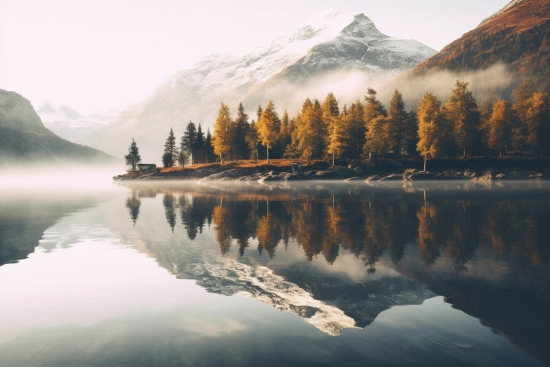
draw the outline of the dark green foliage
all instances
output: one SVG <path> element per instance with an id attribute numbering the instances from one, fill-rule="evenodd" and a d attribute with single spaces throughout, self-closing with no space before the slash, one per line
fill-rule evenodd
<path id="1" fill-rule="evenodd" d="M 126 165 L 129 166 L 129 171 L 131 172 L 135 172 L 137 168 L 137 164 L 141 162 L 141 157 L 139 153 L 139 150 L 133 138 L 132 137 L 132 142 L 129 148 L 129 152 L 125 157 L 124 156 Z"/>
<path id="2" fill-rule="evenodd" d="M 185 152 L 185 156 L 191 158 L 191 164 L 195 164 L 194 153 L 197 148 L 197 132 L 195 124 L 191 120 L 187 125 L 183 135 L 181 136 L 180 150 Z"/>
<path id="3" fill-rule="evenodd" d="M 248 120 L 248 115 L 245 113 L 243 104 L 241 102 L 238 107 L 237 116 L 234 126 L 235 130 L 233 134 L 233 148 L 232 146 L 233 156 L 237 159 L 245 159 L 250 157 L 250 149 L 248 144 L 246 140 L 247 135 L 250 128 L 250 124 Z"/>
<path id="4" fill-rule="evenodd" d="M 178 159 L 178 149 L 176 145 L 176 139 L 173 132 L 172 128 L 166 141 L 164 149 L 164 153 L 162 157 L 163 164 L 164 168 L 173 167 Z"/>

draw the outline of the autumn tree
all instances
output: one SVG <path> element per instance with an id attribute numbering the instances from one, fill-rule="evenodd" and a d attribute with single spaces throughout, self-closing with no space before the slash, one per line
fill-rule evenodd
<path id="1" fill-rule="evenodd" d="M 224 163 L 224 155 L 228 153 L 230 149 L 230 144 L 232 119 L 231 119 L 229 107 L 223 103 L 221 103 L 219 111 L 214 127 L 214 133 L 211 140 L 211 145 L 212 145 L 214 154 L 219 156 L 222 164 Z"/>
<path id="2" fill-rule="evenodd" d="M 500 158 L 502 155 L 503 148 L 508 146 L 511 142 L 512 134 L 513 115 L 511 105 L 508 101 L 500 100 L 494 104 L 492 113 L 488 123 L 488 139 L 487 139 L 489 148 L 499 151 Z"/>
<path id="3" fill-rule="evenodd" d="M 382 125 L 386 122 L 383 118 L 379 120 L 379 117 L 385 117 L 386 111 L 382 103 L 377 98 L 377 92 L 373 88 L 368 88 L 366 97 L 365 95 L 366 104 L 364 108 L 364 120 L 366 133 L 365 138 L 364 153 L 367 154 L 376 150 L 378 154 L 382 152 L 378 150 L 380 146 L 386 146 L 385 142 L 371 142 L 369 136 L 374 138 L 374 136 L 385 139 L 385 134 L 380 134 Z M 372 125 L 376 118 L 376 126 Z"/>
<path id="4" fill-rule="evenodd" d="M 267 105 L 265 111 L 263 111 L 259 120 L 256 127 L 258 132 L 259 137 L 261 141 L 262 145 L 266 147 L 266 160 L 269 164 L 269 149 L 271 149 L 277 141 L 278 139 L 281 127 L 281 122 L 277 114 L 273 101 L 270 100 Z"/>
<path id="5" fill-rule="evenodd" d="M 162 157 L 163 164 L 164 168 L 173 167 L 178 158 L 179 153 L 178 148 L 176 145 L 176 139 L 173 132 L 173 129 L 171 128 L 167 139 L 165 143 L 164 149 L 164 153 Z"/>
<path id="6" fill-rule="evenodd" d="M 139 153 L 139 150 L 133 138 L 132 137 L 132 142 L 129 147 L 129 152 L 125 157 L 124 156 L 126 165 L 129 166 L 129 172 L 134 172 L 137 170 L 137 166 L 141 161 L 141 157 Z"/>
<path id="7" fill-rule="evenodd" d="M 326 152 L 332 156 L 332 165 L 335 166 L 335 155 L 341 156 L 346 150 L 348 142 L 348 135 L 347 128 L 340 115 L 338 103 L 333 93 L 329 93 L 321 106 L 322 113 L 322 117 L 325 127 L 327 133 L 325 139 L 326 139 L 325 143 L 327 147 Z"/>
<path id="8" fill-rule="evenodd" d="M 348 145 L 349 137 L 346 124 L 345 123 L 340 116 L 338 116 L 333 118 L 333 121 L 329 131 L 329 139 L 327 149 L 327 153 L 332 155 L 332 166 L 336 165 L 335 164 L 335 155 L 342 156 L 347 149 Z"/>
<path id="9" fill-rule="evenodd" d="M 515 116 L 512 129 L 512 145 L 516 152 L 521 152 L 526 145 L 527 135 L 528 135 L 527 122 L 527 112 L 528 108 L 527 101 L 533 96 L 533 90 L 531 85 L 527 82 L 523 82 L 520 86 L 513 91 L 513 101 L 512 108 Z"/>
<path id="10" fill-rule="evenodd" d="M 532 154 L 536 153 L 543 155 L 546 147 L 550 140 L 550 106 L 548 93 L 544 92 L 535 92 L 527 101 L 528 108 L 526 114 L 527 137 L 526 142 L 529 146 Z"/>
<path id="11" fill-rule="evenodd" d="M 296 131 L 297 147 L 302 156 L 307 159 L 308 164 L 312 158 L 323 151 L 323 140 L 325 135 L 325 131 L 320 103 L 316 100 L 312 103 L 309 97 L 304 103 L 300 113 L 296 119 Z"/>
<path id="12" fill-rule="evenodd" d="M 233 239 L 230 233 L 229 228 L 227 225 L 228 221 L 227 219 L 232 216 L 231 210 L 227 207 L 223 207 L 223 198 L 222 196 L 220 205 L 214 207 L 212 216 L 212 220 L 215 225 L 214 229 L 216 233 L 216 238 L 219 245 L 221 253 L 225 254 L 229 252 Z"/>
<path id="13" fill-rule="evenodd" d="M 417 115 L 418 121 L 418 132 L 419 140 L 417 144 L 417 150 L 424 159 L 424 171 L 426 171 L 426 162 L 428 158 L 433 158 L 439 152 L 442 134 L 441 130 L 444 125 L 444 116 L 442 112 L 441 103 L 436 96 L 430 93 L 426 93 L 419 104 Z"/>
<path id="14" fill-rule="evenodd" d="M 451 94 L 445 106 L 448 120 L 454 125 L 454 135 L 458 146 L 462 149 L 464 158 L 470 152 L 478 148 L 481 141 L 480 134 L 480 126 L 481 122 L 480 115 L 476 101 L 468 87 L 469 83 L 457 80 Z"/>
<path id="15" fill-rule="evenodd" d="M 366 142 L 364 150 L 365 154 L 374 154 L 378 155 L 378 156 L 386 151 L 388 147 L 387 117 L 380 115 L 369 122 L 368 127 L 366 134 Z"/>

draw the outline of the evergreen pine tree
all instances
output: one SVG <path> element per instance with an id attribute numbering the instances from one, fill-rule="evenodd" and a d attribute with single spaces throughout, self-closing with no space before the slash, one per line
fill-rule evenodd
<path id="1" fill-rule="evenodd" d="M 173 132 L 173 130 L 171 127 L 169 135 L 165 143 L 164 149 L 164 153 L 162 157 L 163 164 L 164 168 L 173 167 L 175 163 L 178 159 L 179 152 L 176 143 L 176 139 Z"/>
<path id="2" fill-rule="evenodd" d="M 407 143 L 407 124 L 409 121 L 402 95 L 396 88 L 393 94 L 387 114 L 387 128 L 389 149 L 394 151 L 395 155 L 401 155 L 403 150 Z"/>
<path id="3" fill-rule="evenodd" d="M 369 142 L 369 136 L 372 137 L 376 136 L 382 138 L 382 134 L 374 131 L 373 129 L 377 130 L 387 123 L 385 119 L 379 119 L 379 117 L 385 117 L 386 111 L 383 105 L 377 98 L 377 92 L 371 88 L 367 88 L 367 95 L 365 96 L 366 104 L 364 108 L 365 138 L 364 154 L 369 154 L 375 146 L 377 151 L 382 146 L 386 146 L 386 142 Z M 377 126 L 372 126 L 374 119 L 378 120 L 376 122 Z"/>
<path id="4" fill-rule="evenodd" d="M 346 109 L 342 116 L 343 123 L 345 124 L 349 141 L 348 142 L 348 157 L 353 158 L 359 158 L 363 150 L 365 140 L 366 130 L 364 120 L 364 109 L 359 99 L 356 103 L 352 103 L 349 109 Z"/>
<path id="5" fill-rule="evenodd" d="M 246 140 L 246 137 L 250 128 L 250 124 L 248 120 L 248 116 L 245 112 L 243 104 L 239 103 L 237 114 L 237 117 L 235 121 L 235 132 L 233 140 L 233 144 L 236 158 L 241 159 L 248 158 L 250 155 L 250 151 L 249 146 Z"/>
<path id="6" fill-rule="evenodd" d="M 191 164 L 195 164 L 194 154 L 197 147 L 197 132 L 195 124 L 191 120 L 187 125 L 183 135 L 181 139 L 181 145 L 180 149 L 185 150 L 186 156 L 190 157 Z"/>
<path id="7" fill-rule="evenodd" d="M 126 165 L 129 166 L 129 172 L 135 172 L 137 169 L 137 164 L 141 163 L 141 158 L 139 152 L 139 150 L 133 138 L 132 137 L 132 142 L 130 146 L 129 147 L 129 153 L 124 157 L 125 159 Z"/>
<path id="8" fill-rule="evenodd" d="M 195 164 L 199 163 L 203 163 L 207 161 L 207 157 L 205 136 L 200 123 L 199 123 L 197 128 L 196 147 L 195 151 L 196 155 L 196 159 L 193 160 Z"/>
<path id="9" fill-rule="evenodd" d="M 205 153 L 207 164 L 208 162 L 212 162 L 215 160 L 215 156 L 212 144 L 212 136 L 209 129 L 208 127 L 205 142 Z"/>

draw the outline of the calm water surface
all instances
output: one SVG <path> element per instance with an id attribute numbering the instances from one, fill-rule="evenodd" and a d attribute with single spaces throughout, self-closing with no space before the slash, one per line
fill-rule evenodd
<path id="1" fill-rule="evenodd" d="M 0 366 L 367 366 L 550 366 L 550 189 L 538 183 L 512 183 L 501 186 L 450 184 L 436 186 L 374 187 L 363 184 L 344 185 L 314 184 L 288 187 L 211 185 L 168 183 L 70 188 L 4 188 L 0 196 Z"/>

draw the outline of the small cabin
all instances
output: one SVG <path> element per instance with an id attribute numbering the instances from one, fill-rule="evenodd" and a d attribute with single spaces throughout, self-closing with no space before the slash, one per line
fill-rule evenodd
<path id="1" fill-rule="evenodd" d="M 156 168 L 156 164 L 138 164 L 137 167 L 138 167 L 138 171 L 142 174 L 155 172 Z"/>

